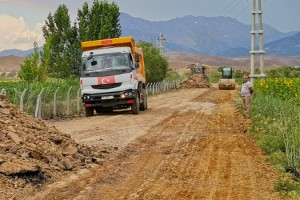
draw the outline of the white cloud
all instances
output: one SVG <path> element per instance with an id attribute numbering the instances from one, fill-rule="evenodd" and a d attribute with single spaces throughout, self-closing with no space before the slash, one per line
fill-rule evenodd
<path id="1" fill-rule="evenodd" d="M 36 42 L 38 43 L 38 46 L 42 46 L 44 43 L 44 38 L 42 33 L 42 29 L 43 23 L 37 23 L 33 29 L 31 30 L 27 27 L 26 22 L 25 22 L 23 17 L 19 17 L 17 18 L 12 16 L 6 15 L 0 15 L 0 51 L 7 49 L 14 49 L 27 50 L 33 48 L 33 43 Z"/>

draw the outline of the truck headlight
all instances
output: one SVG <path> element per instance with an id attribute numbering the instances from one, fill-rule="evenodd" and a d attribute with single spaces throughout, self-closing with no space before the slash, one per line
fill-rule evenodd
<path id="1" fill-rule="evenodd" d="M 125 95 L 123 92 L 120 96 L 121 99 L 123 99 L 127 96 L 125 92 Z"/>
<path id="2" fill-rule="evenodd" d="M 82 99 L 86 100 L 90 100 L 92 98 L 90 96 L 86 95 L 82 97 L 84 98 Z"/>

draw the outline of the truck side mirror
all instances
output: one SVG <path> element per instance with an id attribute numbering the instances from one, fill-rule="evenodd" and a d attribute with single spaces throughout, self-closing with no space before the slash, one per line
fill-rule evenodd
<path id="1" fill-rule="evenodd" d="M 139 63 L 140 59 L 139 55 L 137 54 L 135 54 L 135 62 Z"/>
<path id="2" fill-rule="evenodd" d="M 135 62 L 135 66 L 134 64 L 135 69 L 138 69 L 140 66 L 139 62 Z"/>
<path id="3" fill-rule="evenodd" d="M 91 63 L 92 67 L 93 66 L 97 65 L 97 61 L 93 60 Z"/>

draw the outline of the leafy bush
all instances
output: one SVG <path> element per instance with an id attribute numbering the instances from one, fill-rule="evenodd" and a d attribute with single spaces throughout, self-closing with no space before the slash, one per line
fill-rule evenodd
<path id="1" fill-rule="evenodd" d="M 287 174 L 279 179 L 275 184 L 275 188 L 279 191 L 283 192 L 287 194 L 287 196 L 292 197 L 292 199 L 299 199 L 300 183 L 294 180 L 293 180 L 292 176 L 290 176 Z"/>
<path id="2" fill-rule="evenodd" d="M 299 78 L 300 76 L 300 69 L 298 68 L 291 67 L 287 66 L 283 66 L 285 67 L 280 67 L 266 71 L 267 77 L 272 78 Z"/>
<path id="3" fill-rule="evenodd" d="M 155 82 L 159 82 L 164 80 L 167 74 L 168 68 L 168 63 L 165 57 L 164 57 L 160 54 L 159 49 L 152 44 L 144 41 L 139 41 L 137 45 L 137 46 L 142 48 L 143 50 L 145 66 L 146 66 L 146 73 L 147 81 L 148 83 Z"/>
<path id="4" fill-rule="evenodd" d="M 34 46 L 34 51 L 32 54 L 25 58 L 24 62 L 25 63 L 21 64 L 21 68 L 18 75 L 20 79 L 21 79 L 28 82 L 38 81 L 41 82 L 45 82 L 47 78 L 46 73 L 47 70 L 46 69 L 41 63 L 40 56 L 40 52 L 39 52 L 37 43 L 35 41 Z"/>
<path id="5" fill-rule="evenodd" d="M 184 78 L 184 77 L 174 70 L 169 68 L 168 69 L 165 79 L 164 80 L 164 81 L 179 80 L 183 80 Z"/>

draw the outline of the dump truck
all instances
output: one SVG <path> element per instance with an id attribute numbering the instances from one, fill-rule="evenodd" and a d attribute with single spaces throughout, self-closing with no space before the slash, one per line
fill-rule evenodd
<path id="1" fill-rule="evenodd" d="M 136 47 L 134 39 L 131 37 L 122 37 L 118 38 L 115 38 L 91 41 L 86 41 L 81 43 L 82 49 L 83 51 L 81 61 L 80 84 L 81 98 L 85 108 L 85 113 L 87 117 L 92 116 L 96 113 L 100 113 L 113 112 L 114 110 L 131 108 L 131 113 L 136 114 L 147 109 L 148 108 L 146 80 L 146 76 L 143 53 L 141 48 Z M 79 71 L 74 64 L 74 71 Z"/>
<path id="2" fill-rule="evenodd" d="M 233 77 L 233 69 L 230 67 L 222 67 L 222 72 L 221 79 L 219 81 L 219 90 L 235 90 L 236 83 L 234 78 Z"/>

